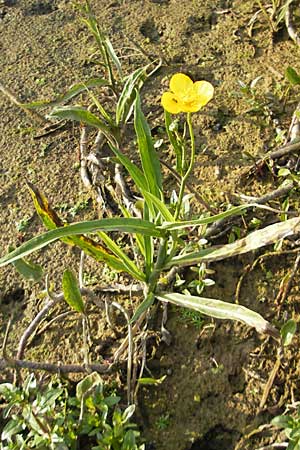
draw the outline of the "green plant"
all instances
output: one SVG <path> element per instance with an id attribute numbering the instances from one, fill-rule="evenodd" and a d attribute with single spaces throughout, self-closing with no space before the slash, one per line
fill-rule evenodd
<path id="1" fill-rule="evenodd" d="M 134 405 L 129 406 L 123 411 L 116 407 L 121 398 L 113 394 L 105 397 L 105 387 L 100 376 L 96 373 L 91 373 L 76 385 L 76 396 L 69 395 L 67 387 L 58 378 L 53 378 L 49 384 L 39 385 L 34 375 L 30 373 L 21 388 L 9 383 L 0 384 L 0 394 L 7 403 L 3 412 L 3 417 L 6 421 L 1 436 L 0 450 L 26 450 L 30 448 L 39 449 L 62 450 L 76 450 L 82 448 L 85 442 L 85 448 L 93 450 L 141 450 L 145 447 L 139 444 L 139 434 L 135 425 L 129 422 L 134 412 Z"/>
<path id="2" fill-rule="evenodd" d="M 168 413 L 161 415 L 157 420 L 155 424 L 158 429 L 160 430 L 164 430 L 168 428 L 170 424 L 170 414 Z"/>
<path id="3" fill-rule="evenodd" d="M 24 216 L 20 221 L 16 222 L 16 228 L 18 232 L 22 232 L 26 230 L 29 226 L 32 219 L 32 217 L 28 216 Z"/>
<path id="4" fill-rule="evenodd" d="M 196 327 L 197 329 L 201 329 L 204 323 L 204 319 L 203 318 L 199 312 L 184 308 L 182 308 L 180 312 L 180 319 L 184 322 L 190 323 Z"/>
<path id="5" fill-rule="evenodd" d="M 135 164 L 120 150 L 117 138 L 112 134 L 106 136 L 112 151 L 120 164 L 126 168 L 142 198 L 142 217 L 134 217 L 131 211 L 120 205 L 124 218 L 118 217 L 77 223 L 69 225 L 61 221 L 57 215 L 50 207 L 46 199 L 33 185 L 29 185 L 36 209 L 49 231 L 28 241 L 12 252 L 1 258 L 0 264 L 5 265 L 24 257 L 58 239 L 62 239 L 65 243 L 78 246 L 98 261 L 104 262 L 113 270 L 126 272 L 143 285 L 144 298 L 133 314 L 131 321 L 135 321 L 151 307 L 155 299 L 194 309 L 204 314 L 219 318 L 240 320 L 264 332 L 273 332 L 271 327 L 260 315 L 241 306 L 222 301 L 175 293 L 162 292 L 160 281 L 163 273 L 175 267 L 191 266 L 228 257 L 250 251 L 277 240 L 297 223 L 298 219 L 291 219 L 281 223 L 272 225 L 264 230 L 257 230 L 247 237 L 221 247 L 198 248 L 197 243 L 187 246 L 189 239 L 189 229 L 213 223 L 220 219 L 243 213 L 249 205 L 235 207 L 214 216 L 205 216 L 195 220 L 181 220 L 182 204 L 187 179 L 193 168 L 196 149 L 192 124 L 191 112 L 187 112 L 187 128 L 189 132 L 191 149 L 188 155 L 186 141 L 178 140 L 171 127 L 172 121 L 170 113 L 165 111 L 166 127 L 169 139 L 174 150 L 181 181 L 175 211 L 171 213 L 171 209 L 165 197 L 159 159 L 154 147 L 149 127 L 142 112 L 139 93 L 129 85 L 123 92 L 124 98 L 128 98 L 129 91 L 136 97 L 132 103 L 134 110 L 134 122 L 141 167 Z M 115 243 L 109 235 L 110 231 L 129 233 L 135 241 L 137 260 L 130 258 L 120 246 Z M 190 104 L 199 109 L 201 102 L 193 91 L 191 97 L 183 107 L 188 109 Z M 104 129 L 94 118 L 89 124 L 97 128 Z M 101 242 L 85 237 L 89 233 L 99 237 Z M 86 110 L 80 109 L 83 120 L 91 114 Z M 68 118 L 72 107 L 64 107 Z M 176 101 L 176 94 L 171 93 L 171 103 Z M 182 97 L 186 88 L 185 78 L 182 87 Z M 176 90 L 180 90 L 180 83 L 177 82 Z"/>
<path id="6" fill-rule="evenodd" d="M 256 0 L 257 6 L 258 4 L 259 9 L 252 17 L 249 22 L 248 26 L 251 33 L 252 33 L 252 29 L 254 25 L 257 20 L 259 15 L 263 15 L 263 16 L 268 24 L 272 33 L 276 33 L 281 27 L 282 23 L 284 23 L 286 14 L 289 7 L 294 0 L 272 0 L 265 5 L 264 0 Z"/>
<path id="7" fill-rule="evenodd" d="M 287 438 L 288 438 L 288 442 L 285 447 L 288 450 L 300 450 L 300 408 L 298 407 L 293 415 L 289 414 L 285 414 L 277 416 L 270 423 L 276 427 L 284 430 Z"/>
<path id="8" fill-rule="evenodd" d="M 257 313 L 239 305 L 215 299 L 174 292 L 170 289 L 169 284 L 175 271 L 184 267 L 195 267 L 199 276 L 195 286 L 199 295 L 205 283 L 205 264 L 248 252 L 277 241 L 286 236 L 297 232 L 299 228 L 299 218 L 295 217 L 258 230 L 227 245 L 210 247 L 200 234 L 192 231 L 204 228 L 222 219 L 242 214 L 250 207 L 259 207 L 255 204 L 230 207 L 221 213 L 210 216 L 207 212 L 196 219 L 189 219 L 188 201 L 185 192 L 187 181 L 193 169 L 197 152 L 191 115 L 207 104 L 213 95 L 213 86 L 205 81 L 193 81 L 185 74 L 174 74 L 170 82 L 170 91 L 163 93 L 162 100 L 165 117 L 165 131 L 173 153 L 179 183 L 179 187 L 171 202 L 166 193 L 158 150 L 154 146 L 149 125 L 143 113 L 139 91 L 147 75 L 145 67 L 124 78 L 117 58 L 104 34 L 100 32 L 88 4 L 85 11 L 88 15 L 87 24 L 94 34 L 109 74 L 108 80 L 94 79 L 74 86 L 57 100 L 50 102 L 37 102 L 26 107 L 55 106 L 50 116 L 79 121 L 83 130 L 88 126 L 96 129 L 113 156 L 109 159 L 118 167 L 123 165 L 131 181 L 128 187 L 118 171 L 120 194 L 116 199 L 119 210 L 113 217 L 70 224 L 61 220 L 42 193 L 32 184 L 28 183 L 36 210 L 48 231 L 26 242 L 0 259 L 0 266 L 22 261 L 28 271 L 31 266 L 25 261 L 25 257 L 59 239 L 67 245 L 76 246 L 97 261 L 105 264 L 114 281 L 119 272 L 124 272 L 140 286 L 141 301 L 133 305 L 133 313 L 123 312 L 132 339 L 132 323 L 145 321 L 152 306 L 157 300 L 197 311 L 201 314 L 222 319 L 237 320 L 278 338 L 279 332 Z M 63 277 L 63 297 L 72 308 L 82 315 L 86 334 L 88 325 L 85 302 L 82 298 L 82 283 L 78 287 L 75 275 L 67 269 Z M 133 163 L 121 145 L 128 121 L 133 113 L 137 147 L 137 155 Z M 109 86 L 116 101 L 107 112 L 91 91 L 96 86 Z M 66 102 L 86 90 L 93 101 L 87 108 L 72 105 L 57 108 L 57 103 Z M 172 114 L 186 113 L 183 127 L 178 127 L 178 118 L 174 122 Z M 96 115 L 89 110 L 91 105 L 96 105 L 98 110 Z M 116 238 L 116 233 L 126 234 L 123 239 Z M 113 66 L 118 75 L 118 81 L 114 76 Z M 114 302 L 114 306 L 121 310 L 121 306 Z"/>

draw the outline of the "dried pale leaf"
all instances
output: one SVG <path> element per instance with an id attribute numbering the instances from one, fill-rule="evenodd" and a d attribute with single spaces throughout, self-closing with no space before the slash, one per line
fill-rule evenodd
<path id="1" fill-rule="evenodd" d="M 169 302 L 179 306 L 191 309 L 198 311 L 202 314 L 212 317 L 220 319 L 235 320 L 246 324 L 251 327 L 253 327 L 260 333 L 268 334 L 276 338 L 280 337 L 277 329 L 275 328 L 258 313 L 243 306 L 226 302 L 219 300 L 175 293 L 170 293 L 168 294 L 158 295 L 156 296 L 160 301 Z"/>
<path id="2" fill-rule="evenodd" d="M 167 268 L 175 265 L 182 266 L 186 266 L 201 262 L 217 261 L 249 252 L 264 246 L 269 245 L 279 240 L 300 233 L 300 217 L 294 217 L 283 222 L 279 222 L 259 230 L 254 231 L 247 236 L 232 243 L 221 246 L 216 246 L 197 252 L 184 255 L 180 255 L 173 258 L 167 263 Z"/>

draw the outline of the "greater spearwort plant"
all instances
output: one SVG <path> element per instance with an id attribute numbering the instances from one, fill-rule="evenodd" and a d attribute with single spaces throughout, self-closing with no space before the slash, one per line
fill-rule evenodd
<path id="1" fill-rule="evenodd" d="M 170 150 L 175 154 L 176 168 L 180 181 L 179 192 L 175 204 L 169 201 L 164 186 L 160 159 L 152 139 L 150 127 L 142 111 L 140 90 L 147 76 L 147 67 L 139 69 L 125 77 L 110 43 L 98 27 L 87 3 L 88 24 L 100 47 L 101 55 L 105 49 L 106 66 L 110 64 L 109 79 L 93 79 L 75 86 L 54 102 L 39 102 L 26 106 L 32 108 L 48 106 L 55 106 L 49 116 L 52 120 L 56 118 L 80 122 L 82 127 L 96 129 L 103 139 L 103 143 L 108 145 L 113 155 L 112 161 L 126 170 L 132 183 L 130 190 L 136 191 L 129 196 L 125 193 L 117 199 L 120 212 L 112 217 L 69 224 L 60 219 L 41 192 L 33 185 L 28 183 L 36 210 L 48 231 L 29 240 L 0 258 L 0 267 L 12 263 L 20 272 L 26 266 L 27 274 L 35 269 L 40 277 L 41 269 L 24 260 L 26 256 L 59 239 L 68 245 L 76 246 L 96 261 L 106 264 L 114 273 L 125 272 L 139 285 L 143 297 L 130 316 L 125 313 L 129 331 L 132 322 L 139 320 L 141 329 L 155 300 L 195 310 L 202 314 L 221 319 L 237 320 L 255 328 L 259 332 L 267 333 L 277 338 L 280 333 L 258 313 L 240 305 L 215 299 L 172 292 L 170 281 L 182 267 L 217 261 L 257 249 L 299 231 L 299 217 L 270 225 L 232 243 L 221 246 L 209 246 L 201 240 L 190 239 L 190 234 L 196 227 L 204 227 L 219 220 L 244 213 L 246 209 L 257 205 L 253 204 L 232 207 L 218 214 L 210 216 L 206 213 L 195 219 L 187 218 L 184 213 L 184 196 L 187 180 L 193 170 L 196 154 L 196 145 L 192 122 L 192 114 L 200 110 L 214 97 L 214 87 L 207 81 L 194 81 L 182 72 L 173 75 L 170 82 L 170 90 L 162 94 L 161 102 L 164 109 L 166 131 L 170 144 Z M 80 314 L 87 314 L 85 303 L 81 297 L 83 289 L 75 289 L 76 279 L 66 267 L 61 298 L 65 299 L 69 306 Z M 123 150 L 122 139 L 132 115 L 134 116 L 134 127 L 136 135 L 138 162 L 134 163 Z M 113 93 L 115 110 L 107 112 L 91 91 L 96 85 L 100 89 L 108 86 Z M 76 105 L 57 106 L 87 91 L 98 111 L 92 113 L 89 108 Z M 109 232 L 124 233 L 130 235 L 133 251 L 127 252 L 122 243 L 115 242 Z M 171 115 L 185 113 L 189 139 L 179 132 Z M 133 391 L 130 376 L 130 359 L 133 353 L 128 350 L 128 390 Z M 138 197 L 139 208 L 130 208 Z M 133 344 L 132 333 L 128 346 Z M 119 78 L 113 78 L 116 71 Z"/>
<path id="2" fill-rule="evenodd" d="M 213 86 L 205 81 L 194 82 L 184 74 L 176 74 L 171 78 L 170 91 L 162 94 L 162 104 L 165 108 L 166 129 L 180 167 L 181 183 L 175 213 L 165 198 L 162 173 L 159 158 L 153 144 L 150 128 L 142 112 L 139 91 L 125 85 L 122 96 L 129 99 L 126 95 L 126 89 L 135 94 L 133 102 L 134 121 L 141 166 L 136 165 L 120 150 L 119 139 L 104 134 L 113 153 L 130 175 L 143 199 L 142 217 L 135 217 L 129 209 L 120 204 L 120 209 L 124 217 L 116 217 L 71 224 L 64 223 L 51 208 L 46 199 L 33 185 L 29 185 L 36 209 L 45 225 L 50 231 L 34 238 L 0 259 L 0 266 L 14 262 L 58 239 L 70 245 L 77 245 L 86 253 L 98 261 L 104 262 L 112 269 L 118 272 L 126 272 L 143 286 L 144 298 L 133 314 L 131 321 L 135 321 L 149 309 L 156 299 L 197 310 L 204 314 L 218 318 L 238 320 L 244 322 L 262 332 L 276 333 L 273 327 L 257 313 L 242 306 L 218 300 L 165 292 L 169 285 L 164 285 L 164 273 L 176 267 L 191 266 L 204 262 L 218 260 L 249 251 L 277 240 L 285 233 L 294 219 L 268 227 L 266 240 L 266 230 L 258 230 L 247 237 L 221 247 L 203 248 L 202 244 L 192 246 L 188 246 L 188 229 L 213 223 L 219 219 L 243 213 L 249 205 L 242 205 L 210 217 L 205 216 L 194 220 L 185 220 L 181 213 L 183 197 L 186 181 L 193 168 L 196 150 L 191 118 L 191 114 L 204 106 L 213 97 Z M 187 121 L 190 137 L 191 150 L 189 157 L 186 153 L 186 144 L 172 128 L 172 119 L 169 111 L 176 113 L 187 111 Z M 136 260 L 129 257 L 121 247 L 115 243 L 108 234 L 112 230 L 131 234 L 136 243 Z M 63 109 L 64 116 L 77 121 L 77 116 L 68 115 L 68 108 L 72 111 L 72 105 Z M 90 233 L 99 237 L 100 241 L 85 236 Z M 97 120 L 92 121 L 88 120 L 88 124 L 97 128 Z M 82 107 L 81 121 L 85 121 L 85 114 Z M 56 108 L 54 114 L 59 115 Z"/>

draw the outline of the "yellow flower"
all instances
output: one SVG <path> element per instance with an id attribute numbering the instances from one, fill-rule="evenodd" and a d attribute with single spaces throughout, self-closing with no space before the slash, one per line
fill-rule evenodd
<path id="1" fill-rule="evenodd" d="M 194 83 L 186 74 L 178 73 L 173 75 L 170 81 L 170 92 L 166 92 L 162 95 L 161 102 L 164 109 L 169 112 L 175 114 L 182 112 L 197 112 L 212 99 L 214 91 L 212 84 L 206 81 L 197 81 Z"/>

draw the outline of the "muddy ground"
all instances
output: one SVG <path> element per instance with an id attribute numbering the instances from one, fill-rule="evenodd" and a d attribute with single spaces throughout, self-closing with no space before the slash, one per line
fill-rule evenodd
<path id="1" fill-rule="evenodd" d="M 214 207 L 220 210 L 238 193 L 260 196 L 275 189 L 280 183 L 275 171 L 257 171 L 248 176 L 255 160 L 280 144 L 280 132 L 288 130 L 293 112 L 298 102 L 299 88 L 290 89 L 284 73 L 288 65 L 300 70 L 300 50 L 289 38 L 282 23 L 273 36 L 265 17 L 260 13 L 251 30 L 251 20 L 258 9 L 256 2 L 240 0 L 125 0 L 109 1 L 93 0 L 91 4 L 100 23 L 108 34 L 128 73 L 149 59 L 162 58 L 162 67 L 147 82 L 142 92 L 143 109 L 154 130 L 164 123 L 160 98 L 172 73 L 183 71 L 195 80 L 206 79 L 215 86 L 215 98 L 206 109 L 193 116 L 199 153 L 190 183 Z M 144 387 L 139 390 L 137 418 L 149 450 L 224 450 L 253 449 L 285 439 L 273 430 L 265 429 L 259 432 L 259 427 L 284 410 L 286 404 L 299 400 L 299 340 L 297 336 L 287 351 L 264 406 L 259 406 L 268 378 L 276 360 L 277 344 L 243 325 L 205 319 L 201 326 L 178 310 L 171 309 L 167 326 L 173 338 L 170 348 L 155 338 L 155 348 L 147 364 L 154 377 L 168 376 L 159 387 Z M 65 218 L 71 221 L 98 217 L 92 195 L 84 189 L 78 172 L 78 144 L 80 133 L 78 125 L 58 134 L 35 140 L 42 126 L 0 94 L 1 127 L 0 142 L 0 192 L 1 256 L 5 253 L 9 243 L 16 245 L 43 230 L 35 212 L 25 181 L 30 180 L 42 190 Z M 0 3 L 0 46 L 1 82 L 23 102 L 54 97 L 75 83 L 101 73 L 101 67 L 93 62 L 94 42 L 80 19 L 80 13 L 69 0 L 5 0 Z M 297 273 L 283 304 L 275 302 L 284 276 L 291 271 L 297 254 L 295 242 L 283 243 L 284 254 L 268 255 L 244 277 L 239 296 L 240 303 L 259 312 L 278 327 L 288 318 L 299 321 L 299 278 Z M 7 349 L 14 355 L 22 332 L 41 307 L 44 280 L 38 284 L 26 282 L 9 266 L 0 272 L 1 332 L 3 336 L 9 317 L 14 318 Z M 80 322 L 71 316 L 38 337 L 26 352 L 26 358 L 68 363 L 80 361 L 81 355 L 73 351 L 80 339 Z M 274 251 L 271 247 L 250 255 L 211 265 L 216 286 L 206 289 L 205 295 L 234 302 L 236 288 L 240 278 L 260 254 Z M 63 268 L 70 267 L 78 270 L 80 252 L 57 243 L 34 257 L 42 265 L 55 289 L 59 290 Z M 113 334 L 98 311 L 91 311 L 93 338 L 92 354 L 95 360 L 112 355 L 117 346 L 120 335 Z M 88 261 L 85 267 L 88 282 L 94 287 L 109 278 L 107 270 Z M 249 83 L 258 77 L 255 102 L 241 92 L 238 81 Z M 272 214 L 260 213 L 262 226 L 280 219 Z M 290 209 L 298 210 L 297 189 L 290 193 Z M 172 162 L 166 143 L 162 150 L 166 159 Z M 193 213 L 203 211 L 203 207 L 194 201 Z M 270 204 L 280 209 L 284 197 Z M 159 330 L 158 317 L 152 324 L 154 332 Z M 228 242 L 229 231 L 218 242 Z M 242 235 L 248 230 L 239 223 Z"/>

